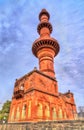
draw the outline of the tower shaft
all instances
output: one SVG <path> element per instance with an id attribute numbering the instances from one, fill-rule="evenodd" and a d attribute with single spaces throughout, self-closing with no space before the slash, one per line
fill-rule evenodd
<path id="1" fill-rule="evenodd" d="M 44 73 L 54 78 L 55 77 L 54 66 L 54 57 L 58 54 L 59 50 L 59 45 L 57 41 L 58 40 L 56 40 L 50 36 L 50 34 L 52 31 L 52 26 L 49 22 L 50 15 L 49 14 L 44 8 L 40 13 L 39 16 L 40 22 L 37 28 L 37 30 L 40 36 L 33 44 L 32 49 L 33 53 L 39 60 L 39 70 Z"/>
<path id="2" fill-rule="evenodd" d="M 39 59 L 39 67 L 40 71 L 41 71 L 50 76 L 54 77 L 55 74 L 54 69 L 54 57 L 55 53 L 54 52 L 51 48 L 47 47 L 44 48 L 41 49 L 41 51 L 40 49 L 37 55 Z"/>

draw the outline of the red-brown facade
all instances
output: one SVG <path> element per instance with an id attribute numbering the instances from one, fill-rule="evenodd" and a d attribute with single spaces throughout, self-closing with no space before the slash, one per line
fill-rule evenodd
<path id="1" fill-rule="evenodd" d="M 60 49 L 59 45 L 56 39 L 52 38 L 50 35 L 50 34 L 52 31 L 52 26 L 49 22 L 50 14 L 44 9 L 40 12 L 39 17 L 40 22 L 37 28 L 37 30 L 40 35 L 40 37 L 33 43 L 32 50 L 33 54 L 39 59 L 39 69 L 38 71 L 36 67 L 35 69 L 21 78 L 16 80 L 15 84 L 14 89 L 12 100 L 9 117 L 9 122 L 21 122 L 34 121 L 53 120 L 67 120 L 75 119 L 76 117 L 77 112 L 76 111 L 76 105 L 75 105 L 73 93 L 72 94 L 69 90 L 68 92 L 63 94 L 59 92 L 58 91 L 58 86 L 57 81 L 55 77 L 54 66 L 54 58 L 58 53 Z"/>

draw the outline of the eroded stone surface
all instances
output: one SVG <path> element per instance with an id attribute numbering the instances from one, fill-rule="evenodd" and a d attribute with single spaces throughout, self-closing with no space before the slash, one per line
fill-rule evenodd
<path id="1" fill-rule="evenodd" d="M 5 124 L 1 125 L 0 123 L 0 130 L 84 130 L 84 120 L 79 121 L 75 120 L 77 121 L 57 121 L 59 122 L 55 121 L 42 122 L 32 123 L 28 123 L 16 124 L 18 123 L 14 124 L 16 123 L 12 124 Z"/>

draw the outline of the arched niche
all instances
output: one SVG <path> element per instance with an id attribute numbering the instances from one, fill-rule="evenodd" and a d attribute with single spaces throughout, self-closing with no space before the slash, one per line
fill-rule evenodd
<path id="1" fill-rule="evenodd" d="M 64 119 L 67 119 L 67 114 L 65 110 L 64 113 Z"/>
<path id="2" fill-rule="evenodd" d="M 32 117 L 31 116 L 31 101 L 29 101 L 28 104 L 28 118 Z"/>
<path id="3" fill-rule="evenodd" d="M 49 118 L 50 116 L 50 109 L 48 105 L 46 103 L 45 108 L 45 117 Z"/>
<path id="4" fill-rule="evenodd" d="M 38 117 L 42 117 L 43 115 L 43 107 L 41 103 L 38 103 L 37 106 L 37 115 Z"/>
<path id="5" fill-rule="evenodd" d="M 19 120 L 20 116 L 20 110 L 19 105 L 16 110 L 16 120 Z"/>
<path id="6" fill-rule="evenodd" d="M 58 119 L 57 118 L 56 108 L 54 106 L 52 109 L 52 119 L 54 120 Z"/>
<path id="7" fill-rule="evenodd" d="M 58 113 L 58 118 L 61 119 L 63 118 L 63 115 L 62 110 L 63 109 L 59 108 Z"/>
<path id="8" fill-rule="evenodd" d="M 23 104 L 22 111 L 22 119 L 25 119 L 26 117 L 26 104 Z"/>
<path id="9" fill-rule="evenodd" d="M 10 117 L 11 115 L 10 120 L 13 121 L 14 121 L 15 109 L 14 105 L 12 108 L 11 114 Z"/>

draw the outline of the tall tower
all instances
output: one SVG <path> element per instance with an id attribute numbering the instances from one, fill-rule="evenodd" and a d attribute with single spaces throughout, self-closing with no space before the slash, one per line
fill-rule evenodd
<path id="1" fill-rule="evenodd" d="M 40 22 L 37 28 L 37 30 L 40 35 L 40 37 L 33 43 L 32 50 L 33 54 L 39 59 L 39 70 L 38 70 L 35 68 L 30 72 L 26 74 L 22 77 L 16 80 L 14 87 L 14 88 L 10 110 L 9 118 L 8 122 L 26 122 L 31 121 L 35 122 L 36 121 L 55 120 L 70 120 L 75 118 L 76 116 L 76 106 L 74 100 L 74 94 L 69 91 L 63 94 L 58 91 L 58 85 L 57 81 L 55 77 L 54 66 L 54 57 L 58 54 L 59 50 L 59 45 L 57 41 L 53 38 L 50 35 L 52 31 L 52 26 L 49 22 L 50 14 L 44 9 L 40 12 L 39 17 Z"/>
<path id="2" fill-rule="evenodd" d="M 54 64 L 54 57 L 58 54 L 59 50 L 59 45 L 56 39 L 53 38 L 49 35 L 52 33 L 52 26 L 50 22 L 49 21 L 50 16 L 48 12 L 47 13 L 46 9 L 42 9 L 42 10 L 39 15 L 39 18 L 40 22 L 37 28 L 37 30 L 40 36 L 41 37 L 36 40 L 35 41 L 33 44 L 32 49 L 33 53 L 37 58 L 38 56 L 39 62 L 39 70 L 44 73 L 52 77 L 55 77 Z"/>

